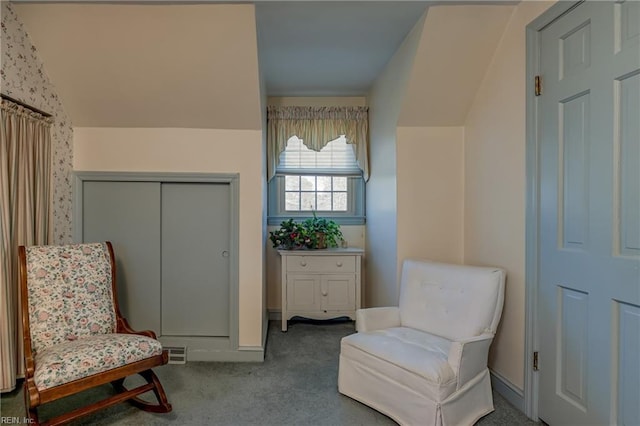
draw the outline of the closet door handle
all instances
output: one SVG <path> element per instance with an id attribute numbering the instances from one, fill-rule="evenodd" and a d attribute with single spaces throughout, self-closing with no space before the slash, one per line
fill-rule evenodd
<path id="1" fill-rule="evenodd" d="M 222 252 L 222 257 L 226 257 L 225 258 L 229 257 L 229 251 L 225 250 L 223 251 Z"/>

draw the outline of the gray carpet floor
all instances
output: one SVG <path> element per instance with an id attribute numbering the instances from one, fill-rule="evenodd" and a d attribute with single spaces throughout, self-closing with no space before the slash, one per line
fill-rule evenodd
<path id="1" fill-rule="evenodd" d="M 310 323 L 306 322 L 292 322 L 287 333 L 279 331 L 279 323 L 272 322 L 269 328 L 265 363 L 213 363 L 191 362 L 184 365 L 168 365 L 155 369 L 173 406 L 173 411 L 168 414 L 154 414 L 141 411 L 127 404 L 120 404 L 83 418 L 73 424 L 100 425 L 259 425 L 396 425 L 390 418 L 337 392 L 337 375 L 340 338 L 354 332 L 353 322 Z M 87 401 L 100 399 L 112 393 L 111 387 L 108 385 L 44 405 L 39 410 L 40 419 L 44 420 L 82 405 Z M 495 411 L 479 420 L 478 425 L 532 425 L 536 424 L 494 392 Z M 1 396 L 0 412 L 2 417 L 21 417 L 25 414 L 21 389 Z"/>

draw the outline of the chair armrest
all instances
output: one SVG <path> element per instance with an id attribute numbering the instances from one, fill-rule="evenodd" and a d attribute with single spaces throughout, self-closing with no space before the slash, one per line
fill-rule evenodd
<path id="1" fill-rule="evenodd" d="M 133 330 L 130 326 L 125 318 L 119 317 L 117 321 L 116 333 L 131 334 L 146 336 L 157 340 L 156 333 L 150 330 L 138 331 Z"/>
<path id="2" fill-rule="evenodd" d="M 33 356 L 30 353 L 29 355 L 25 354 L 24 356 L 25 372 L 25 377 L 33 377 L 35 373 L 35 364 Z"/>
<path id="3" fill-rule="evenodd" d="M 25 378 L 30 378 L 34 377 L 35 371 L 35 363 L 32 350 L 31 341 L 30 337 L 25 333 L 23 337 L 24 364 L 25 370 Z"/>
<path id="4" fill-rule="evenodd" d="M 401 325 L 400 316 L 400 312 L 398 307 L 380 307 L 374 308 L 360 309 L 356 311 L 356 330 L 359 332 L 364 332 L 393 327 L 398 327 Z"/>
<path id="5" fill-rule="evenodd" d="M 24 364 L 25 369 L 24 376 L 25 381 L 24 382 L 25 389 L 23 391 L 25 399 L 26 409 L 40 405 L 40 395 L 36 385 L 34 377 L 35 375 L 35 363 L 31 346 L 31 340 L 29 334 L 25 333 L 23 336 Z"/>
<path id="6" fill-rule="evenodd" d="M 459 389 L 468 381 L 487 368 L 488 356 L 488 352 L 494 336 L 493 334 L 485 334 L 475 337 L 458 341 L 453 341 L 449 350 L 448 361 L 458 378 L 457 389 Z"/>

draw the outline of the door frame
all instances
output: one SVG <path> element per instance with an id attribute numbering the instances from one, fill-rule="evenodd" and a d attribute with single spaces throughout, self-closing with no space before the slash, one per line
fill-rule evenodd
<path id="1" fill-rule="evenodd" d="M 210 353 L 231 351 L 231 355 L 215 360 L 226 361 L 234 361 L 243 357 L 234 357 L 233 353 L 238 355 L 239 341 L 239 201 L 239 174 L 229 173 L 188 173 L 166 172 L 125 172 L 73 171 L 73 242 L 81 242 L 83 237 L 83 186 L 85 181 L 157 182 L 162 183 L 223 183 L 229 185 L 230 199 L 230 221 L 229 250 L 230 254 L 229 275 L 229 338 L 211 338 L 215 347 L 215 351 Z"/>
<path id="2" fill-rule="evenodd" d="M 559 1 L 526 26 L 526 170 L 525 263 L 525 356 L 524 395 L 524 414 L 537 422 L 538 415 L 539 375 L 533 370 L 534 352 L 539 349 L 539 337 L 537 308 L 539 253 L 539 223 L 540 217 L 539 210 L 540 202 L 539 193 L 540 165 L 539 150 L 537 100 L 534 80 L 540 69 L 540 32 L 554 21 L 572 10 L 585 0 Z M 541 88 L 544 93 L 544 80 Z"/>

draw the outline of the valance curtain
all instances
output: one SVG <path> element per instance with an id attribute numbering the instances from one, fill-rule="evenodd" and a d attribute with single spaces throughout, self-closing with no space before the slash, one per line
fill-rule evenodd
<path id="1" fill-rule="evenodd" d="M 0 103 L 0 368 L 0 389 L 3 393 L 16 387 L 16 377 L 24 375 L 20 297 L 18 289 L 18 269 L 17 250 L 19 245 L 48 244 L 51 239 L 50 210 L 51 156 L 51 145 L 50 128 L 52 120 L 9 101 L 2 99 Z"/>
<path id="2" fill-rule="evenodd" d="M 300 138 L 309 149 L 320 151 L 326 144 L 344 134 L 348 144 L 354 144 L 356 159 L 366 181 L 369 175 L 368 164 L 368 107 L 318 107 L 296 106 L 267 106 L 267 176 L 268 180 L 274 177 L 281 153 L 285 150 L 288 139 L 293 136 Z"/>

